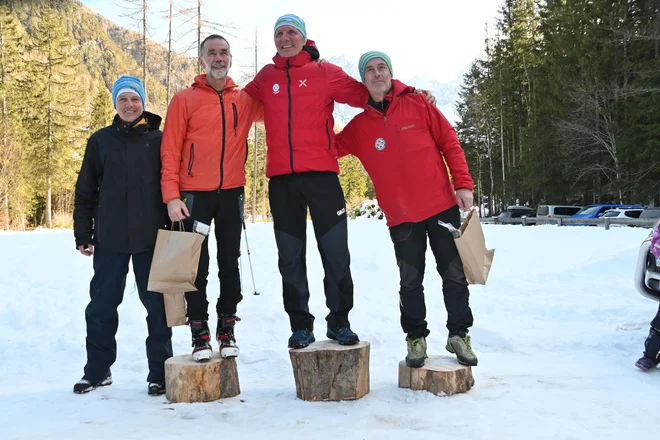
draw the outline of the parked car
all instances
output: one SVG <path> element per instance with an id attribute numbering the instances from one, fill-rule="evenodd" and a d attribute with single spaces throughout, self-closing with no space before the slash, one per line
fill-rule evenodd
<path id="1" fill-rule="evenodd" d="M 639 217 L 639 218 L 644 219 L 660 219 L 660 207 L 651 207 L 644 210 Z"/>
<path id="2" fill-rule="evenodd" d="M 642 244 L 639 250 L 634 280 L 636 289 L 641 295 L 654 300 L 660 302 L 660 258 L 654 256 L 650 250 L 650 244 L 653 230 Z M 654 229 L 660 228 L 660 219 L 655 225 Z"/>
<path id="3" fill-rule="evenodd" d="M 629 209 L 621 208 L 613 209 L 608 210 L 603 214 L 601 218 L 639 218 L 642 213 L 644 209 L 633 208 Z"/>
<path id="4" fill-rule="evenodd" d="M 632 208 L 640 209 L 644 210 L 644 206 L 638 205 L 612 204 L 595 204 L 586 206 L 579 211 L 575 214 L 570 217 L 573 218 L 600 218 L 607 211 L 612 209 L 621 208 L 631 209 Z"/>
<path id="5" fill-rule="evenodd" d="M 531 217 L 535 217 L 535 211 L 530 207 L 515 205 L 507 206 L 506 210 L 502 211 L 498 216 L 498 218 L 514 218 Z"/>
<path id="6" fill-rule="evenodd" d="M 569 217 L 575 214 L 580 211 L 584 207 L 580 206 L 552 205 L 539 205 L 537 208 L 536 216 L 539 217 L 555 218 L 562 217 Z"/>

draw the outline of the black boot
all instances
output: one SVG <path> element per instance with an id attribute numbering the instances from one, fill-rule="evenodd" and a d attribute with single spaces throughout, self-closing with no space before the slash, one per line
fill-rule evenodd
<path id="1" fill-rule="evenodd" d="M 222 358 L 235 357 L 239 354 L 239 349 L 236 343 L 234 331 L 235 322 L 240 321 L 240 318 L 233 315 L 229 315 L 220 314 L 218 320 L 216 334 L 216 338 L 219 344 L 220 354 Z"/>
<path id="2" fill-rule="evenodd" d="M 210 333 L 207 321 L 195 320 L 191 320 L 189 323 L 191 330 L 193 351 L 192 356 L 195 361 L 201 362 L 210 360 L 212 356 L 212 348 L 210 342 Z"/>

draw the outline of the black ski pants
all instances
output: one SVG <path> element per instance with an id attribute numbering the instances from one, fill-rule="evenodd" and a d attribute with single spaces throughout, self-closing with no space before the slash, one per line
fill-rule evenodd
<path id="1" fill-rule="evenodd" d="M 348 315 L 353 306 L 353 285 L 350 269 L 350 256 L 348 248 L 346 207 L 343 193 L 337 174 L 330 172 L 307 172 L 272 177 L 269 182 L 269 193 L 271 212 L 273 217 L 275 236 L 279 257 L 278 264 L 282 280 L 284 309 L 289 315 L 292 332 L 303 329 L 313 330 L 314 316 L 310 313 L 308 305 L 310 295 L 306 267 L 306 243 L 307 213 L 308 207 L 310 213 L 318 247 L 325 273 L 324 286 L 327 307 L 330 311 L 326 318 L 328 327 L 350 327 Z"/>
<path id="2" fill-rule="evenodd" d="M 225 190 L 205 191 L 190 191 L 182 193 L 182 198 L 192 198 L 192 203 L 188 203 L 190 211 L 190 217 L 184 221 L 185 231 L 193 231 L 194 220 L 210 226 L 213 220 L 217 247 L 217 253 L 218 275 L 220 283 L 220 291 L 216 306 L 217 315 L 232 315 L 236 313 L 237 305 L 242 299 L 239 265 L 241 232 L 243 223 L 244 193 L 244 186 Z M 187 305 L 187 315 L 189 320 L 208 320 L 208 310 L 207 289 L 209 270 L 209 249 L 207 236 L 202 246 L 195 286 L 199 290 L 185 293 Z"/>
<path id="3" fill-rule="evenodd" d="M 442 279 L 442 286 L 445 306 L 448 314 L 447 325 L 450 335 L 455 335 L 466 331 L 473 325 L 473 318 L 469 303 L 468 285 L 452 234 L 444 227 L 438 224 L 438 221 L 451 224 L 458 229 L 460 225 L 459 207 L 455 206 L 421 222 L 413 223 L 404 223 L 389 228 L 400 273 L 400 301 L 401 323 L 403 330 L 409 339 L 425 338 L 429 333 L 426 320 L 426 309 L 423 284 L 427 238 L 436 261 L 436 268 Z"/>
<path id="4" fill-rule="evenodd" d="M 146 350 L 149 368 L 148 381 L 164 380 L 164 362 L 173 355 L 171 342 L 172 330 L 167 326 L 162 293 L 147 291 L 147 286 L 153 251 L 131 254 L 120 253 L 96 247 L 94 251 L 93 261 L 94 275 L 90 284 L 90 301 L 85 312 L 87 331 L 86 341 L 87 363 L 84 369 L 84 377 L 92 382 L 98 382 L 104 379 L 116 359 L 117 346 L 115 337 L 118 329 L 118 308 L 123 299 L 130 260 L 132 263 L 139 297 L 147 311 L 147 320 L 148 336 L 146 340 Z"/>

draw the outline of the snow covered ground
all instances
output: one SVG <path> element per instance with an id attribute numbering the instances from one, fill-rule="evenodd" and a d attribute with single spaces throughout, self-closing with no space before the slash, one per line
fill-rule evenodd
<path id="1" fill-rule="evenodd" d="M 259 296 L 254 296 L 248 269 L 243 272 L 245 298 L 239 307 L 238 339 L 241 349 L 239 364 L 242 394 L 235 398 L 203 404 L 169 404 L 165 398 L 146 395 L 145 316 L 131 277 L 120 312 L 117 362 L 113 368 L 114 385 L 83 395 L 72 394 L 72 385 L 80 378 L 85 360 L 85 334 L 84 313 L 92 271 L 91 260 L 75 252 L 72 231 L 0 232 L 0 439 L 143 439 L 147 438 L 334 439 L 404 439 L 409 437 L 480 439 L 601 439 L 646 438 L 660 426 L 656 400 L 660 389 L 660 370 L 644 374 L 634 368 L 657 305 L 636 293 L 632 281 L 638 247 L 649 231 L 637 228 L 537 227 L 484 225 L 488 247 L 497 248 L 489 285 L 471 287 L 471 303 L 476 321 L 471 333 L 480 364 L 474 369 L 475 387 L 466 394 L 445 397 L 397 388 L 397 364 L 406 354 L 398 313 L 398 273 L 384 221 L 361 219 L 348 223 L 356 296 L 351 325 L 363 340 L 371 342 L 371 392 L 359 401 L 314 403 L 297 400 L 286 344 L 290 329 L 282 304 L 272 224 L 247 225 Z M 441 283 L 428 254 L 426 285 L 430 327 L 429 354 L 443 354 L 446 335 Z M 310 225 L 308 256 L 312 311 L 317 318 L 316 337 L 324 337 L 326 311 L 322 289 L 322 270 Z M 187 354 L 191 346 L 188 327 L 174 328 L 174 354 Z M 218 279 L 210 277 L 209 292 L 218 292 Z M 243 268 L 249 269 L 244 251 Z"/>

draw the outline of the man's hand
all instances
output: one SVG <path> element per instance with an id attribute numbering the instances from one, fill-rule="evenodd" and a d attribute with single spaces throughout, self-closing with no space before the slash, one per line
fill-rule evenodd
<path id="1" fill-rule="evenodd" d="M 419 94 L 424 94 L 427 100 L 430 104 L 435 105 L 436 103 L 436 99 L 432 93 L 428 90 L 416 89 L 414 93 Z"/>
<path id="2" fill-rule="evenodd" d="M 94 247 L 91 243 L 86 245 L 82 245 L 78 246 L 78 249 L 82 255 L 86 256 L 90 256 L 93 255 L 94 251 Z"/>
<path id="3" fill-rule="evenodd" d="M 473 192 L 470 190 L 465 188 L 461 188 L 456 190 L 456 197 L 457 203 L 459 207 L 462 211 L 467 211 L 471 209 L 473 205 Z"/>
<path id="4" fill-rule="evenodd" d="M 190 214 L 184 202 L 179 199 L 173 199 L 167 203 L 168 213 L 170 220 L 173 222 L 181 221 L 190 216 Z"/>

